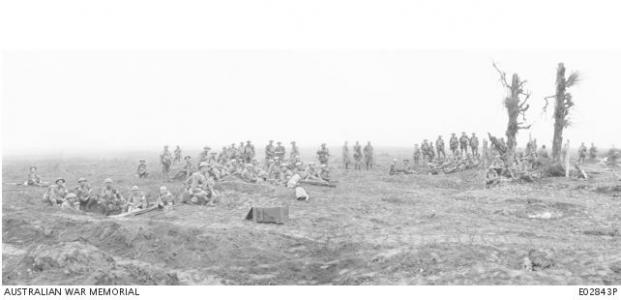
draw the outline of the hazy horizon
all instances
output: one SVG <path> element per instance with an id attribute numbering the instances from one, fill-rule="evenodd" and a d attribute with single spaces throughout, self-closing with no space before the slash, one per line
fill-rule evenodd
<path id="1" fill-rule="evenodd" d="M 165 144 L 197 149 L 207 144 L 219 151 L 220 145 L 251 139 L 260 151 L 269 139 L 283 141 L 287 147 L 292 139 L 305 147 L 315 147 L 324 142 L 336 151 L 346 139 L 351 143 L 371 141 L 378 147 L 411 147 L 416 143 L 442 135 L 447 143 L 451 132 L 475 132 L 483 139 L 489 133 L 504 137 L 507 116 L 502 101 L 506 94 L 492 65 L 493 60 L 508 74 L 515 72 L 528 81 L 525 89 L 532 91 L 527 119 L 532 129 L 519 132 L 518 141 L 523 146 L 530 134 L 540 143 L 549 145 L 552 138 L 552 105 L 545 115 L 542 111 L 545 97 L 553 94 L 557 62 L 564 62 L 569 72 L 579 70 L 583 80 L 570 90 L 576 104 L 570 116 L 572 124 L 564 133 L 575 148 L 581 141 L 602 148 L 618 145 L 621 126 L 616 120 L 621 108 L 616 89 L 621 61 L 621 53 L 612 51 L 528 51 L 388 50 L 236 51 L 98 51 L 8 52 L 4 54 L 2 108 L 2 156 L 56 153 L 80 153 L 158 150 Z"/>

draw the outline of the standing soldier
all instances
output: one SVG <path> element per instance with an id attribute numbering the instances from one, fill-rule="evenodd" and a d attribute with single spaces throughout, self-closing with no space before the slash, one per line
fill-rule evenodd
<path id="1" fill-rule="evenodd" d="M 438 159 L 442 159 L 442 160 L 446 159 L 445 149 L 445 145 L 441 135 L 439 135 L 436 141 L 436 149 L 438 157 Z M 439 157 L 442 156 L 442 158 Z"/>
<path id="2" fill-rule="evenodd" d="M 484 162 L 484 163 L 486 167 L 490 156 L 489 153 L 489 148 L 487 139 L 484 138 L 482 142 L 482 159 Z"/>
<path id="3" fill-rule="evenodd" d="M 317 152 L 317 156 L 320 164 L 328 165 L 329 157 L 330 155 L 325 143 L 323 143 L 320 148 Z"/>
<path id="4" fill-rule="evenodd" d="M 462 134 L 459 140 L 460 142 L 460 146 L 461 154 L 464 158 L 468 152 L 468 148 L 469 140 L 465 132 L 462 132 Z"/>
<path id="5" fill-rule="evenodd" d="M 474 132 L 473 132 L 469 142 L 471 149 L 473 159 L 474 158 L 479 158 L 479 150 L 478 152 L 479 142 L 478 137 L 476 136 Z"/>
<path id="6" fill-rule="evenodd" d="M 139 160 L 139 164 L 137 168 L 137 176 L 140 178 L 147 178 L 148 176 L 146 161 L 144 160 Z"/>
<path id="7" fill-rule="evenodd" d="M 590 160 L 595 160 L 597 156 L 597 149 L 594 145 L 594 143 L 591 143 L 591 147 L 589 149 L 589 156 Z"/>
<path id="8" fill-rule="evenodd" d="M 450 150 L 452 154 L 454 157 L 458 155 L 459 141 L 455 133 L 452 133 L 449 143 Z"/>
<path id="9" fill-rule="evenodd" d="M 578 150 L 579 158 L 578 162 L 579 164 L 583 164 L 585 161 L 587 153 L 587 148 L 583 141 L 580 146 Z"/>
<path id="10" fill-rule="evenodd" d="M 362 152 L 362 148 L 358 141 L 357 140 L 353 148 L 353 151 L 354 165 L 355 163 L 354 167 L 356 170 L 360 170 L 361 168 Z"/>
<path id="11" fill-rule="evenodd" d="M 342 151 L 343 159 L 343 163 L 346 170 L 348 170 L 351 163 L 351 158 L 347 141 L 345 141 L 343 148 L 343 153 Z"/>
<path id="12" fill-rule="evenodd" d="M 172 156 L 168 148 L 168 146 L 164 146 L 163 152 L 160 156 L 160 160 L 162 165 L 162 174 L 164 179 L 168 181 L 169 175 L 170 167 L 172 163 Z"/>
<path id="13" fill-rule="evenodd" d="M 295 141 L 291 141 L 291 146 L 290 159 L 291 163 L 296 163 L 299 161 L 299 157 L 300 153 Z"/>
<path id="14" fill-rule="evenodd" d="M 286 152 L 285 148 L 279 140 L 277 143 L 277 145 L 274 150 L 274 155 L 279 158 L 280 162 L 284 161 Z"/>
<path id="15" fill-rule="evenodd" d="M 248 140 L 244 148 L 244 153 L 246 161 L 246 163 L 251 163 L 255 156 L 255 149 L 250 140 Z"/>
<path id="16" fill-rule="evenodd" d="M 274 158 L 274 154 L 275 148 L 273 144 L 273 140 L 270 140 L 268 144 L 265 148 L 265 158 L 266 162 L 271 160 Z"/>
<path id="17" fill-rule="evenodd" d="M 182 151 L 179 145 L 177 145 L 174 151 L 174 156 L 173 163 L 180 163 L 182 160 Z"/>
<path id="18" fill-rule="evenodd" d="M 200 162 L 207 161 L 209 157 L 209 152 L 211 149 L 210 147 L 206 146 L 202 148 L 204 149 L 203 150 L 199 155 L 199 165 L 200 163 Z M 223 151 L 224 153 L 224 149 L 223 147 Z"/>
<path id="19" fill-rule="evenodd" d="M 374 150 L 369 140 L 367 144 L 364 148 L 363 151 L 364 151 L 365 165 L 367 170 L 370 169 L 372 169 L 374 164 L 373 154 Z"/>
<path id="20" fill-rule="evenodd" d="M 415 144 L 414 147 L 413 159 L 415 167 L 416 165 L 417 167 L 420 163 L 422 156 L 421 150 L 418 144 Z"/>

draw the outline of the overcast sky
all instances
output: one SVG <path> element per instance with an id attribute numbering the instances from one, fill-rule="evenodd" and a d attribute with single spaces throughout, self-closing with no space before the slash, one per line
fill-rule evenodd
<path id="1" fill-rule="evenodd" d="M 579 70 L 583 80 L 570 90 L 577 104 L 571 114 L 573 124 L 566 132 L 566 137 L 577 142 L 593 142 L 604 147 L 620 142 L 621 125 L 617 120 L 621 107 L 618 90 L 621 55 L 617 52 L 518 51 L 514 52 L 448 51 L 378 51 L 227 51 L 157 52 L 134 51 L 82 52 L 13 52 L 5 54 L 3 69 L 4 87 L 2 121 L 3 150 L 5 154 L 17 153 L 98 150 L 148 150 L 166 144 L 195 148 L 205 144 L 214 146 L 249 139 L 260 145 L 271 139 L 311 146 L 324 142 L 336 147 L 346 140 L 370 141 L 381 146 L 411 146 L 425 138 L 434 138 L 441 134 L 446 137 L 452 132 L 504 134 L 507 118 L 502 102 L 505 93 L 492 66 L 492 60 L 508 73 L 515 72 L 528 81 L 526 88 L 532 91 L 531 108 L 527 115 L 533 130 L 520 132 L 520 141 L 524 143 L 530 133 L 542 143 L 549 144 L 552 136 L 551 113 L 543 114 L 544 97 L 554 93 L 555 69 L 558 62 L 564 62 L 569 70 Z"/>

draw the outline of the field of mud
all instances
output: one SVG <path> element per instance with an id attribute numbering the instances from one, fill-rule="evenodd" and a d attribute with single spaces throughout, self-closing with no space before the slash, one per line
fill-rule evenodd
<path id="1" fill-rule="evenodd" d="M 43 205 L 40 199 L 46 188 L 15 186 L 6 183 L 23 181 L 31 164 L 36 164 L 45 180 L 51 181 L 58 176 L 65 176 L 71 189 L 79 177 L 87 177 L 96 189 L 105 177 L 113 177 L 124 195 L 135 184 L 154 196 L 162 183 L 157 174 L 152 179 L 140 180 L 133 176 L 137 160 L 133 158 L 115 159 L 4 160 L 2 196 L 2 284 L 43 284 L 236 285 L 347 285 L 424 284 L 428 285 L 567 284 L 621 284 L 621 182 L 608 170 L 596 164 L 585 166 L 595 176 L 587 181 L 565 178 L 548 178 L 535 183 L 507 184 L 487 189 L 484 184 L 484 170 L 474 170 L 448 175 L 409 175 L 389 176 L 387 170 L 391 155 L 379 155 L 380 166 L 371 171 L 346 171 L 336 167 L 333 175 L 339 182 L 336 188 L 308 186 L 309 202 L 296 201 L 292 190 L 279 186 L 227 182 L 217 184 L 222 200 L 214 207 L 180 205 L 173 210 L 120 219 L 68 211 Z M 258 224 L 243 219 L 251 206 L 290 206 L 290 221 L 284 225 Z M 181 190 L 181 183 L 165 183 L 174 193 Z M 157 173 L 158 165 L 152 164 L 151 173 Z"/>

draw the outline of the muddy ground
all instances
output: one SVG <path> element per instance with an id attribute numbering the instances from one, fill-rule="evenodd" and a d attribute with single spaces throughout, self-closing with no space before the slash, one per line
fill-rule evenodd
<path id="1" fill-rule="evenodd" d="M 79 177 L 87 177 L 97 188 L 106 176 L 114 178 L 125 195 L 134 183 L 155 196 L 161 183 L 154 153 L 150 166 L 154 178 L 141 181 L 133 176 L 138 158 L 109 159 L 63 158 L 41 160 L 3 159 L 2 215 L 2 284 L 177 284 L 290 285 L 459 284 L 621 284 L 621 182 L 602 166 L 593 163 L 584 168 L 597 173 L 589 181 L 561 178 L 551 178 L 528 184 L 508 184 L 486 189 L 483 170 L 473 170 L 451 175 L 388 175 L 387 168 L 393 153 L 379 153 L 379 167 L 371 171 L 346 171 L 337 167 L 333 174 L 339 181 L 337 188 L 305 187 L 311 198 L 307 203 L 294 200 L 294 192 L 283 187 L 232 182 L 218 184 L 223 199 L 216 207 L 178 206 L 175 210 L 122 219 L 116 219 L 93 214 L 81 214 L 44 206 L 40 200 L 45 188 L 11 186 L 6 183 L 23 181 L 30 164 L 36 164 L 43 178 L 51 181 L 58 176 L 64 176 L 72 188 Z M 243 220 L 250 207 L 273 204 L 290 206 L 290 221 L 283 225 L 258 224 Z M 168 183 L 170 190 L 180 191 L 181 183 Z"/>

